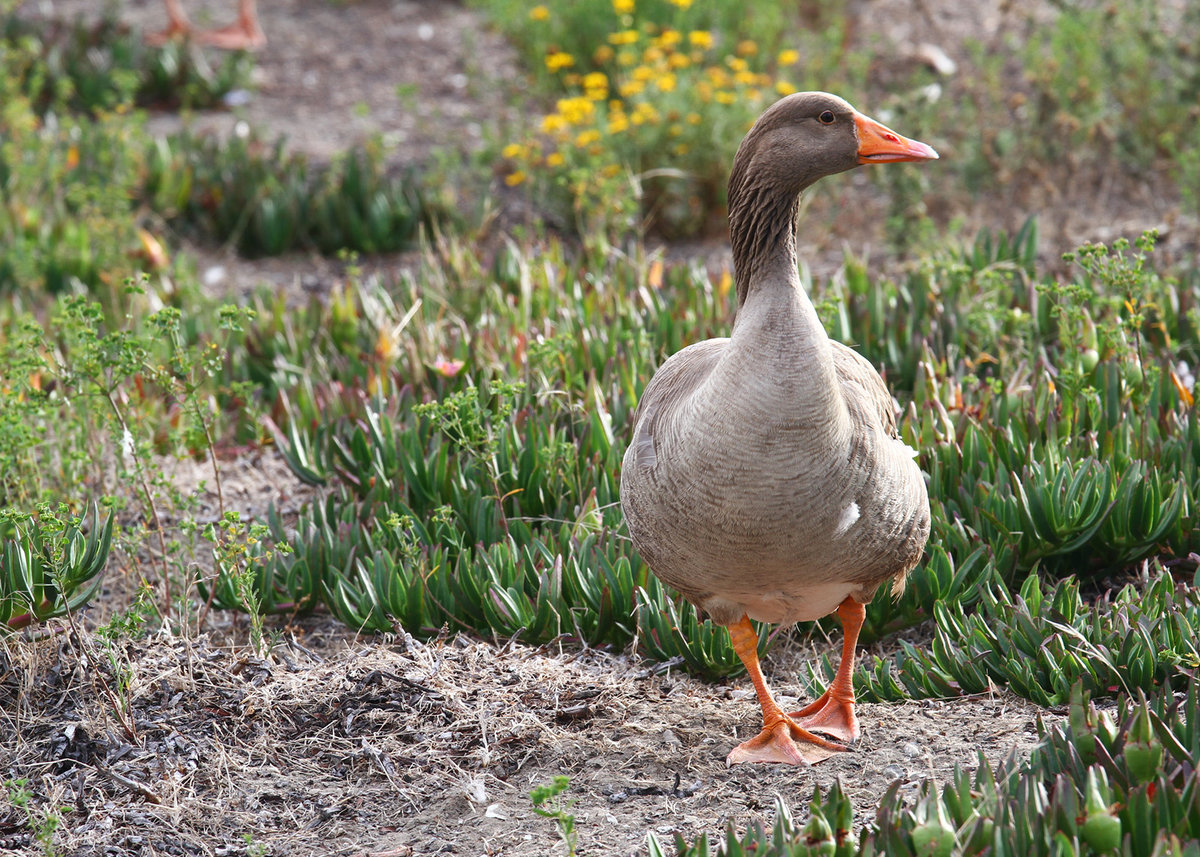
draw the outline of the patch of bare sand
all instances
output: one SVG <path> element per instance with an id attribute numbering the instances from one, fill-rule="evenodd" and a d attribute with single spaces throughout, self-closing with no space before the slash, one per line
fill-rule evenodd
<path id="1" fill-rule="evenodd" d="M 1002 692 L 988 698 L 860 706 L 864 737 L 852 751 L 811 768 L 724 765 L 728 749 L 758 729 L 758 710 L 743 678 L 715 686 L 626 656 L 566 648 L 492 644 L 460 637 L 423 644 L 403 636 L 363 643 L 315 618 L 290 629 L 268 657 L 164 635 L 125 644 L 115 651 L 116 673 L 97 644 L 65 635 L 32 644 L 0 643 L 0 730 L 18 738 L 0 743 L 0 771 L 30 779 L 36 805 L 68 807 L 56 841 L 65 853 L 86 855 L 111 853 L 240 854 L 251 841 L 275 855 L 462 854 L 544 855 L 562 852 L 553 823 L 532 813 L 528 792 L 559 774 L 567 775 L 583 854 L 643 854 L 646 833 L 696 835 L 771 819 L 777 794 L 801 814 L 815 784 L 826 790 L 839 776 L 855 804 L 857 826 L 870 822 L 880 795 L 897 778 L 912 795 L 923 776 L 946 780 L 956 764 L 974 768 L 979 751 L 994 762 L 1034 743 L 1037 709 Z M 115 717 L 104 684 L 115 690 L 118 672 L 124 676 L 126 714 Z M 774 676 L 782 693 L 797 687 L 789 674 Z M 773 651 L 768 667 L 792 656 Z"/>

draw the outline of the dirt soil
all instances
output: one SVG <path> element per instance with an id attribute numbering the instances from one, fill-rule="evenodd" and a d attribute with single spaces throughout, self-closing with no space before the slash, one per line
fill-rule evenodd
<path id="1" fill-rule="evenodd" d="M 61 807 L 60 854 L 213 855 L 544 855 L 565 853 L 552 822 L 533 813 L 528 791 L 567 774 L 582 855 L 643 855 L 648 831 L 669 843 L 672 834 L 719 836 L 726 824 L 771 823 L 777 796 L 801 814 L 815 785 L 825 790 L 839 778 L 856 806 L 856 826 L 870 822 L 879 796 L 896 779 L 911 797 L 926 776 L 945 782 L 957 764 L 973 769 L 981 752 L 995 763 L 1011 752 L 1026 752 L 1035 741 L 1036 708 L 1001 692 L 987 698 L 859 706 L 865 733 L 854 749 L 812 768 L 724 764 L 729 748 L 758 730 L 758 707 L 744 679 L 712 686 L 628 656 L 560 646 L 496 645 L 459 636 L 423 644 L 405 635 L 360 641 L 318 619 L 282 631 L 271 657 L 258 659 L 245 646 L 217 647 L 207 636 L 196 641 L 162 635 L 129 643 L 110 653 L 86 635 L 65 634 L 33 644 L 0 640 L 0 763 L 6 777 L 31 777 L 45 807 Z M 32 850 L 31 829 L 21 810 L 0 808 L 0 849 Z M 777 648 L 768 661 L 787 706 L 790 669 L 814 653 L 793 643 Z M 123 664 L 121 680 L 107 667 L 112 658 Z"/>
<path id="2" fill-rule="evenodd" d="M 1031 747 L 1040 710 L 1005 693 L 958 701 L 861 706 L 864 739 L 851 751 L 812 768 L 724 766 L 726 752 L 758 727 L 758 709 L 745 679 L 711 685 L 622 653 L 451 638 L 423 644 L 406 637 L 362 638 L 320 616 L 274 629 L 279 641 L 266 659 L 252 654 L 235 616 L 198 640 L 162 635 L 106 651 L 93 635 L 66 630 L 38 640 L 0 640 L 0 777 L 29 779 L 32 813 L 0 807 L 0 853 L 38 853 L 34 833 L 55 806 L 63 819 L 54 840 L 60 853 L 90 855 L 274 855 L 565 854 L 551 821 L 533 815 L 527 792 L 559 774 L 568 774 L 583 855 L 645 854 L 645 833 L 697 835 L 771 819 L 776 795 L 799 810 L 813 791 L 840 779 L 856 804 L 856 825 L 869 823 L 880 795 L 896 779 L 913 795 L 922 777 L 946 778 L 956 764 L 974 768 L 979 751 L 993 761 Z M 256 91 L 241 115 L 270 134 L 285 133 L 294 147 L 325 158 L 373 132 L 386 134 L 401 161 L 424 163 L 481 145 L 488 131 L 510 121 L 520 80 L 514 52 L 469 8 L 435 0 L 262 0 L 260 12 L 269 43 L 259 54 Z M 953 56 L 965 33 L 993 39 L 1020 14 L 1020 2 L 986 14 L 968 14 L 952 0 L 878 0 L 861 19 L 906 62 L 913 46 L 932 40 Z M 1057 253 L 1086 238 L 1105 239 L 1160 224 L 1173 213 L 1152 193 L 1121 195 L 1093 187 L 1049 192 L 1043 237 Z M 263 283 L 286 290 L 321 291 L 343 276 L 339 264 L 307 255 L 248 262 L 223 249 L 194 248 L 202 275 L 214 289 L 238 294 Z M 877 193 L 860 176 L 846 182 L 849 195 L 810 209 L 828 233 L 809 247 L 815 269 L 839 263 L 843 246 L 870 255 L 859 218 L 878 208 Z M 261 455 L 225 466 L 226 490 L 238 510 L 262 515 L 269 500 L 294 505 L 308 496 L 277 462 L 262 463 Z M 809 643 L 784 636 L 766 661 L 768 676 L 783 694 L 796 692 L 801 664 L 820 653 L 836 654 L 838 640 Z M 159 0 L 127 0 L 119 13 L 139 30 L 160 30 L 165 20 Z M 96 14 L 93 0 L 30 0 L 22 7 L 31 17 Z M 223 24 L 233 15 L 233 0 L 184 0 L 197 24 Z M 1011 227 L 1020 224 L 1012 204 L 967 213 L 968 220 Z M 720 264 L 728 252 L 719 240 L 669 250 L 674 255 L 702 254 Z M 194 121 L 229 133 L 237 116 L 215 112 Z M 169 131 L 179 117 L 159 116 L 151 127 Z M 1107 192 L 1103 209 L 1075 200 Z"/>

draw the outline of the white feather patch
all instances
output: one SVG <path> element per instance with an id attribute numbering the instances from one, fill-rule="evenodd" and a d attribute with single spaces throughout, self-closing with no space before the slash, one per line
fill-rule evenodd
<path id="1" fill-rule="evenodd" d="M 835 536 L 843 536 L 849 529 L 860 517 L 860 510 L 858 504 L 852 501 L 843 511 L 836 527 L 835 532 Z"/>
<path id="2" fill-rule="evenodd" d="M 637 433 L 636 444 L 636 460 L 638 465 L 644 469 L 651 469 L 655 467 L 657 462 L 656 450 L 653 438 L 647 428 L 643 426 Z"/>

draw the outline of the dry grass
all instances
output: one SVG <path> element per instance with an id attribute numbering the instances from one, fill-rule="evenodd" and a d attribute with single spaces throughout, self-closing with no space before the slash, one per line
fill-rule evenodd
<path id="1" fill-rule="evenodd" d="M 1035 710 L 1010 697 L 863 707 L 864 739 L 854 751 L 811 770 L 723 765 L 729 746 L 758 726 L 753 697 L 740 681 L 723 688 L 657 669 L 625 655 L 454 638 L 422 643 L 406 636 L 364 642 L 316 620 L 286 629 L 267 659 L 213 641 L 160 634 L 107 650 L 97 637 L 65 631 L 33 642 L 0 642 L 0 723 L 13 740 L 0 744 L 0 768 L 7 779 L 29 779 L 31 816 L 11 808 L 0 820 L 0 842 L 29 847 L 39 819 L 58 811 L 63 821 L 54 841 L 59 854 L 232 854 L 541 854 L 556 853 L 553 824 L 532 814 L 528 791 L 558 774 L 569 775 L 582 846 L 607 854 L 636 853 L 650 830 L 691 836 L 768 817 L 776 793 L 798 806 L 813 788 L 842 776 L 858 808 L 857 823 L 869 822 L 879 795 L 896 777 L 915 787 L 922 776 L 946 777 L 956 763 L 973 766 L 977 750 L 994 760 L 1033 743 Z M 776 666 L 810 654 L 785 647 L 771 659 Z M 777 682 L 784 692 L 794 685 L 784 673 Z M 110 698 L 127 707 L 118 718 Z"/>

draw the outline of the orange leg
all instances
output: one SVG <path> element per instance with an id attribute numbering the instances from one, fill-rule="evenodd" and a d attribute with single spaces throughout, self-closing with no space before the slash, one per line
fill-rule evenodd
<path id="1" fill-rule="evenodd" d="M 240 0 L 238 18 L 237 22 L 224 28 L 196 33 L 196 40 L 200 43 L 227 50 L 253 50 L 266 45 L 266 39 L 257 19 L 256 0 Z"/>
<path id="2" fill-rule="evenodd" d="M 797 724 L 807 729 L 818 731 L 848 742 L 858 740 L 861 730 L 854 710 L 853 671 L 856 643 L 865 618 L 865 605 L 848 597 L 838 608 L 837 613 L 844 629 L 844 637 L 842 659 L 834 679 L 821 697 L 799 711 L 789 713 L 789 717 L 794 718 Z"/>
<path id="3" fill-rule="evenodd" d="M 144 38 L 146 43 L 155 46 L 161 46 L 174 39 L 184 37 L 191 32 L 191 25 L 178 0 L 164 0 L 164 4 L 168 18 L 168 23 L 165 30 L 155 33 L 147 33 Z"/>
<path id="4" fill-rule="evenodd" d="M 744 616 L 739 622 L 728 627 L 733 647 L 749 673 L 763 713 L 763 728 L 758 735 L 734 748 L 727 758 L 727 765 L 745 762 L 770 762 L 799 765 L 818 763 L 846 749 L 814 734 L 797 725 L 776 703 L 763 678 L 757 654 L 758 636 L 748 617 Z"/>

